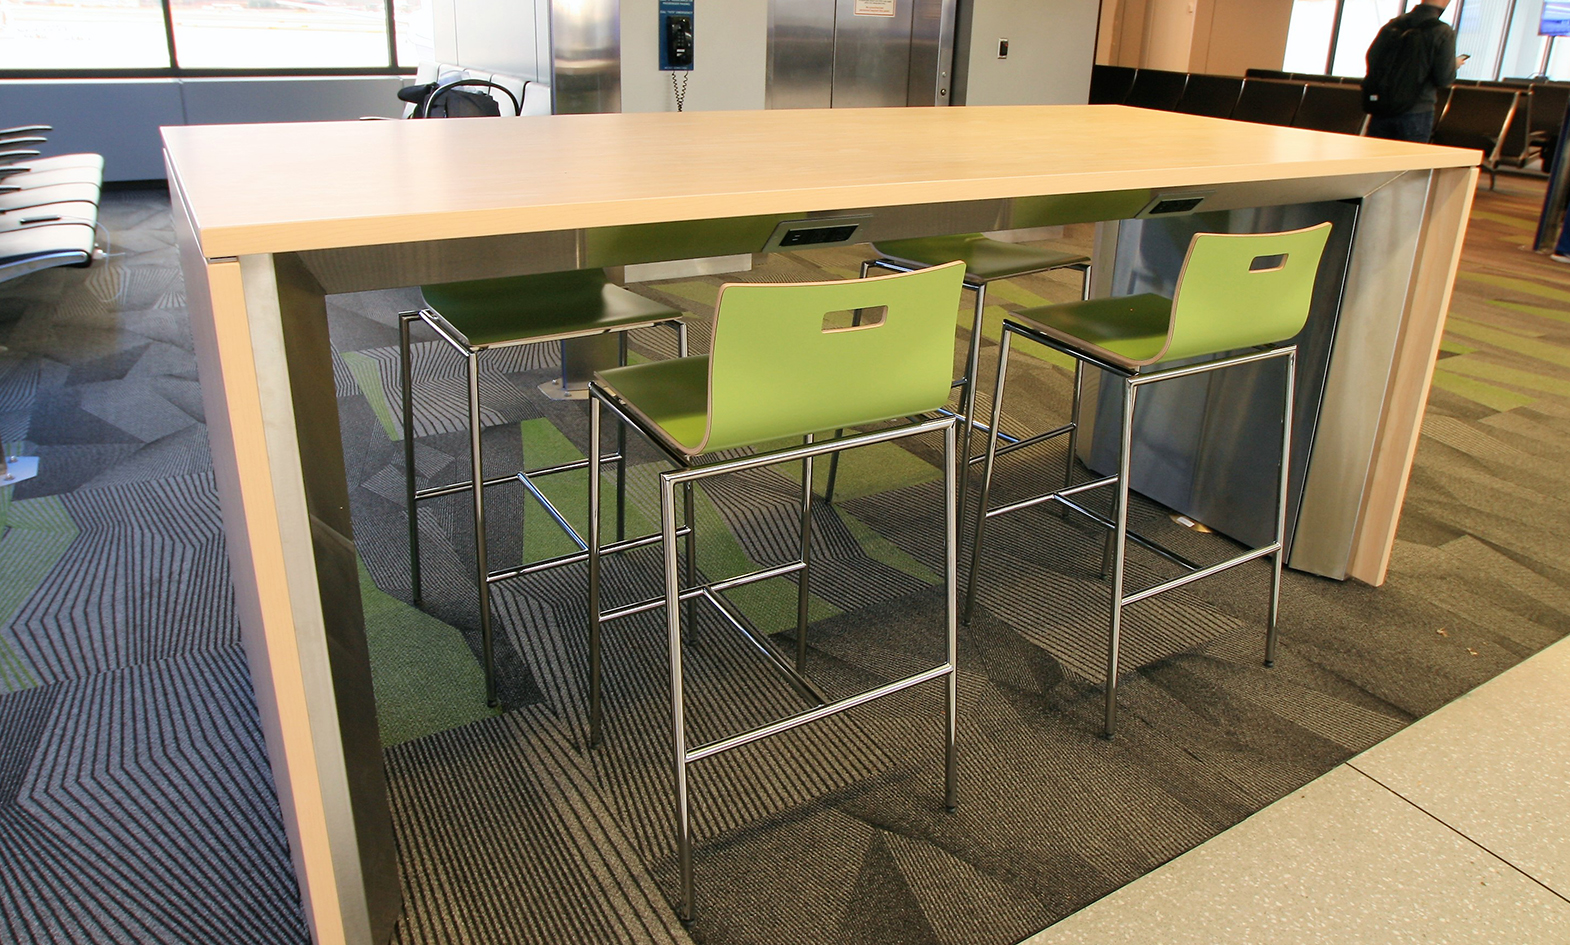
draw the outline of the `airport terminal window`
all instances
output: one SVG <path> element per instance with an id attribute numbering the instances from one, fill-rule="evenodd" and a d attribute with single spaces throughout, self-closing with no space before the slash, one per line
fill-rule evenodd
<path id="1" fill-rule="evenodd" d="M 1442 19 L 1458 28 L 1458 50 L 1472 56 L 1457 73 L 1463 78 L 1487 80 L 1545 74 L 1551 79 L 1570 80 L 1570 38 L 1560 40 L 1550 49 L 1549 38 L 1537 35 L 1545 0 L 1452 0 Z M 1365 70 L 1364 54 L 1381 24 L 1416 4 L 1417 0 L 1294 0 L 1283 67 L 1290 72 L 1361 76 Z"/>
<path id="2" fill-rule="evenodd" d="M 168 51 L 162 10 L 158 4 L 149 5 L 123 0 L 84 0 L 72 3 L 19 2 L 0 0 L 0 62 L 6 70 L 115 69 L 133 70 L 168 67 Z"/>
<path id="3" fill-rule="evenodd" d="M 13 74 L 87 73 L 92 74 L 140 74 L 383 71 L 411 68 L 432 55 L 430 0 L 67 0 L 0 0 L 0 73 Z"/>

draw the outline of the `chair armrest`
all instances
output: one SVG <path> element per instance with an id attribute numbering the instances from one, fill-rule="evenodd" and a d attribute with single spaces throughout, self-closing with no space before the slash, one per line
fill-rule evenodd
<path id="1" fill-rule="evenodd" d="M 0 135 L 0 148 L 29 148 L 41 146 L 47 143 L 47 138 L 35 136 L 10 136 Z"/>
<path id="2" fill-rule="evenodd" d="M 0 137 L 7 137 L 20 134 L 34 134 L 52 131 L 52 126 L 38 124 L 30 125 L 16 126 L 0 129 Z"/>
<path id="3" fill-rule="evenodd" d="M 29 172 L 31 168 L 24 166 L 0 166 L 0 179 L 9 178 L 9 177 Z"/>
<path id="4" fill-rule="evenodd" d="M 15 150 L 6 150 L 0 151 L 0 164 L 8 164 L 20 159 L 41 156 L 41 152 L 36 150 L 24 149 L 19 149 Z"/>

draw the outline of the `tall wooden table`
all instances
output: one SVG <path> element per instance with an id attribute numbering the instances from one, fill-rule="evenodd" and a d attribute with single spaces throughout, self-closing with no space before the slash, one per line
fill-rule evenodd
<path id="1" fill-rule="evenodd" d="M 166 159 L 239 616 L 297 877 L 313 935 L 321 944 L 386 942 L 402 907 L 360 605 L 324 300 L 330 293 L 761 250 L 779 222 L 842 214 L 858 218 L 862 240 L 1131 218 L 1165 195 L 1203 194 L 1210 208 L 1230 209 L 1331 200 L 1362 201 L 1315 451 L 1303 489 L 1304 515 L 1323 523 L 1326 564 L 1307 568 L 1383 582 L 1476 179 L 1477 153 L 1110 106 L 565 115 L 543 118 L 165 128 Z"/>

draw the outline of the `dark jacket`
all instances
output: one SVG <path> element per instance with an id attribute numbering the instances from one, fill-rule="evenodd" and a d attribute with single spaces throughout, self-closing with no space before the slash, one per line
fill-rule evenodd
<path id="1" fill-rule="evenodd" d="M 1430 72 L 1417 101 L 1406 113 L 1416 113 L 1435 110 L 1438 90 L 1450 87 L 1456 76 L 1456 35 L 1454 29 L 1447 24 L 1440 22 L 1422 32 L 1429 44 L 1427 48 L 1431 62 Z M 1420 26 L 1428 21 L 1437 20 L 1443 11 L 1438 7 L 1423 3 L 1387 24 L 1403 30 Z M 1388 38 L 1383 27 L 1366 54 L 1366 62 L 1373 62 L 1379 48 Z"/>

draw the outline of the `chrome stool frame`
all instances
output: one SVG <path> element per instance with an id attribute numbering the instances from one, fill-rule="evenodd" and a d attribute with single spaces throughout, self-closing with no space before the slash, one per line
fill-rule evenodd
<path id="1" fill-rule="evenodd" d="M 1053 502 L 1108 528 L 1108 543 L 1103 555 L 1103 575 L 1111 571 L 1111 608 L 1105 681 L 1104 736 L 1114 735 L 1122 611 L 1129 605 L 1260 558 L 1272 558 L 1265 663 L 1271 667 L 1275 659 L 1287 504 L 1296 366 L 1296 345 L 1279 345 L 1214 360 L 1155 370 L 1131 371 L 1067 345 L 1019 321 L 1004 320 L 990 430 L 996 431 L 1000 422 L 1011 341 L 1014 334 L 1076 358 L 1072 412 L 1069 424 L 998 447 L 998 434 L 988 435 L 963 618 L 968 625 L 973 613 L 986 521 L 997 516 Z M 1285 359 L 1285 398 L 1274 538 L 1271 542 L 1215 564 L 1201 565 L 1128 529 L 1128 516 L 1133 420 L 1138 389 L 1146 385 L 1279 358 Z M 1087 363 L 1121 379 L 1123 387 L 1118 472 L 1075 485 L 1072 481 L 1080 418 L 1084 367 Z M 995 460 L 1000 456 L 1066 434 L 1070 440 L 1063 488 L 988 509 Z M 1188 573 L 1129 594 L 1124 593 L 1127 542 L 1132 541 L 1185 568 Z M 1075 500 L 1078 495 L 1106 486 L 1115 487 L 1111 519 Z"/>
<path id="2" fill-rule="evenodd" d="M 957 417 L 947 416 L 820 442 L 807 434 L 803 445 L 702 465 L 668 447 L 596 380 L 590 384 L 590 466 L 600 462 L 601 406 L 610 408 L 622 430 L 631 425 L 661 450 L 677 468 L 659 474 L 661 533 L 600 548 L 598 523 L 601 486 L 597 477 L 590 477 L 588 545 L 590 638 L 590 743 L 599 743 L 601 720 L 601 633 L 604 622 L 665 608 L 672 698 L 672 761 L 675 786 L 675 819 L 680 886 L 679 918 L 691 921 L 694 901 L 693 848 L 688 780 L 690 764 L 933 680 L 945 679 L 945 710 L 943 740 L 945 808 L 954 810 L 957 800 L 957 498 L 956 491 Z M 818 456 L 940 431 L 944 434 L 945 660 L 939 665 L 843 699 L 831 700 L 806 674 L 813 460 Z M 704 585 L 696 585 L 692 553 L 693 485 L 704 478 L 795 461 L 802 462 L 800 559 Z M 810 706 L 799 713 L 758 728 L 690 748 L 686 729 L 681 619 L 684 608 L 691 624 L 694 604 L 700 599 L 709 603 Z M 797 624 L 794 661 L 783 654 L 721 595 L 726 590 L 790 574 L 798 575 Z M 649 543 L 664 545 L 664 595 L 600 612 L 601 555 Z M 686 536 L 685 589 L 678 568 L 676 539 Z M 677 526 L 676 488 L 682 489 L 684 525 Z"/>
<path id="3" fill-rule="evenodd" d="M 485 479 L 481 446 L 482 421 L 480 411 L 478 361 L 481 351 L 561 340 L 559 336 L 536 337 L 479 346 L 471 344 L 431 307 L 399 313 L 400 374 L 412 603 L 418 608 L 423 602 L 419 545 L 418 502 L 466 491 L 472 492 L 476 560 L 475 573 L 479 604 L 482 657 L 488 707 L 499 708 L 495 674 L 493 616 L 489 596 L 489 585 L 502 581 L 588 560 L 588 544 L 533 480 L 596 465 L 587 459 Z M 423 489 L 416 489 L 414 441 L 411 327 L 418 320 L 466 359 L 471 476 L 467 479 Z M 507 483 L 520 483 L 580 550 L 521 566 L 494 571 L 489 568 L 483 488 Z M 598 463 L 615 463 L 617 479 L 617 539 L 625 538 L 625 436 L 619 436 L 616 453 L 599 458 Z M 688 339 L 686 322 L 672 320 L 655 323 L 671 326 L 677 335 L 678 356 L 686 356 Z M 626 330 L 618 330 L 618 363 L 626 364 L 628 346 Z M 472 487 L 477 480 L 482 488 Z"/>
<path id="4" fill-rule="evenodd" d="M 974 310 L 964 376 L 954 380 L 952 387 L 962 390 L 959 410 L 955 413 L 963 422 L 963 454 L 967 461 L 960 466 L 958 487 L 961 498 L 961 520 L 964 512 L 964 497 L 968 495 L 969 466 L 982 461 L 984 457 L 971 455 L 972 434 L 977 427 L 989 433 L 991 428 L 975 422 L 976 379 L 979 372 L 979 361 L 984 322 L 987 286 L 992 280 L 980 280 L 967 273 L 961 285 L 974 293 Z M 859 278 L 866 278 L 871 270 L 880 269 L 900 273 L 914 272 L 923 267 L 904 264 L 892 258 L 881 257 L 861 262 Z M 1053 268 L 1078 269 L 1082 274 L 1082 299 L 1090 299 L 1092 272 L 1091 263 L 1081 263 Z M 832 502 L 837 478 L 838 459 L 836 455 L 831 461 L 824 494 L 825 501 Z M 859 325 L 859 311 L 851 322 Z M 1054 271 L 1049 269 L 1036 272 Z"/>

